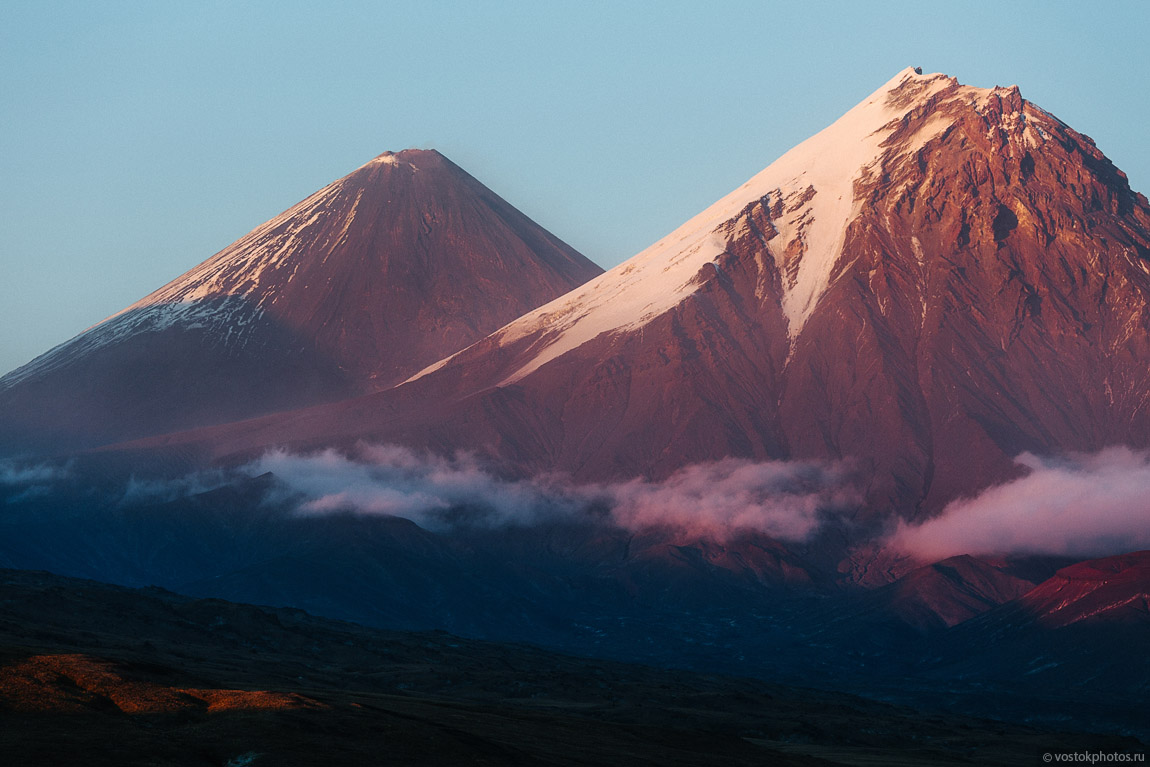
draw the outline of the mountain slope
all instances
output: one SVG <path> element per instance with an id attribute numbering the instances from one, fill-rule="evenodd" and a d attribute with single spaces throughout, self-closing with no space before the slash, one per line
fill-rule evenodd
<path id="1" fill-rule="evenodd" d="M 962 555 L 918 568 L 896 581 L 857 598 L 854 605 L 862 612 L 878 613 L 881 619 L 895 620 L 925 633 L 959 624 L 991 608 L 1005 603 L 1026 593 L 1034 584 L 1011 574 L 1004 568 L 970 556 Z"/>
<path id="2" fill-rule="evenodd" d="M 602 270 L 542 229 L 436 151 L 409 150 L 382 155 L 292 207 L 185 274 L 93 328 L 0 379 L 0 416 L 7 427 L 7 442 L 16 449 L 46 442 L 87 445 L 228 420 L 386 388 L 433 361 L 460 349 L 512 319 L 598 274 Z"/>
<path id="3" fill-rule="evenodd" d="M 1141 551 L 1077 563 L 1062 569 L 1018 599 L 991 609 L 941 635 L 928 647 L 929 662 L 923 670 L 926 677 L 966 680 L 978 692 L 968 693 L 985 698 L 989 694 L 999 698 L 1007 718 L 1019 711 L 1039 721 L 1044 714 L 1053 721 L 1071 711 L 1086 721 L 1096 717 L 1124 723 L 1125 730 L 1145 739 L 1147 732 L 1144 701 L 1150 685 L 1150 670 L 1142 656 L 1150 636 L 1150 552 Z M 1023 701 L 1010 701 L 1018 692 L 1029 693 Z"/>
<path id="4" fill-rule="evenodd" d="M 754 680 L 554 654 L 528 646 L 479 642 L 442 633 L 392 633 L 313 617 L 301 611 L 192 599 L 156 589 L 132 590 L 38 573 L 0 570 L 0 593 L 7 610 L 0 622 L 0 745 L 9 766 L 78 763 L 91 765 L 184 764 L 370 765 L 387 764 L 446 764 L 667 765 L 1031 764 L 1040 750 L 1130 750 L 1140 745 L 1128 738 L 1075 734 L 1065 721 L 1053 730 L 915 710 L 848 695 Z"/>
<path id="5" fill-rule="evenodd" d="M 1036 622 L 1047 628 L 1061 628 L 1081 623 L 1090 624 L 1117 623 L 1150 627 L 1150 552 L 1142 551 L 1078 563 L 1059 570 L 1055 575 L 1027 593 L 1020 601 L 1019 608 L 1030 615 Z"/>
<path id="6" fill-rule="evenodd" d="M 1017 88 L 979 89 L 908 68 L 831 126 L 785 155 L 743 186 L 638 256 L 421 373 L 393 392 L 169 440 L 206 446 L 218 457 L 281 442 L 305 447 L 369 437 L 439 450 L 477 449 L 526 472 L 560 469 L 582 479 L 669 474 L 686 464 L 728 456 L 847 460 L 865 477 L 869 515 L 923 516 L 941 508 L 947 501 L 1017 474 L 1012 458 L 1022 451 L 1094 450 L 1113 443 L 1145 445 L 1150 434 L 1150 373 L 1143 362 L 1150 354 L 1150 207 L 1089 139 L 1021 97 Z"/>

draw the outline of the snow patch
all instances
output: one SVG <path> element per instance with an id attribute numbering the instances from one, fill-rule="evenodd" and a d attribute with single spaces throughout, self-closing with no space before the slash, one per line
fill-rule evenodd
<path id="1" fill-rule="evenodd" d="M 344 178 L 327 186 L 255 229 L 212 257 L 148 295 L 0 379 L 0 390 L 35 376 L 58 368 L 74 357 L 88 354 L 141 333 L 160 332 L 177 325 L 210 329 L 227 345 L 238 349 L 247 343 L 250 329 L 263 313 L 263 307 L 275 298 L 274 292 L 263 289 L 263 275 L 270 270 L 289 269 L 292 276 L 300 265 L 300 254 L 314 251 L 315 241 L 307 248 L 302 247 L 305 240 L 324 224 L 333 200 L 342 191 Z M 345 236 L 359 202 L 358 196 L 338 231 L 341 239 Z"/>
<path id="2" fill-rule="evenodd" d="M 72 339 L 59 345 L 0 379 L 0 390 L 14 386 L 22 381 L 59 369 L 71 360 L 84 357 L 102 348 L 115 345 L 135 336 L 146 333 L 158 333 L 174 326 L 201 331 L 205 337 L 221 339 L 222 345 L 239 348 L 247 343 L 248 335 L 245 330 L 263 316 L 262 310 L 239 296 L 227 296 L 208 301 L 193 301 L 147 305 L 115 315 Z"/>

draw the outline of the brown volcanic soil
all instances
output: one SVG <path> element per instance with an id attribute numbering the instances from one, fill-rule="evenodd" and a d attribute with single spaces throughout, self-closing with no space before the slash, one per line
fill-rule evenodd
<path id="1" fill-rule="evenodd" d="M 384 632 L 310 617 L 301 611 L 258 608 L 213 600 L 192 600 L 154 589 L 137 591 L 19 570 L 0 573 L 0 712 L 0 748 L 10 765 L 70 763 L 130 765 L 315 764 L 809 764 L 1030 764 L 1044 750 L 1129 749 L 1138 745 L 1129 740 L 1063 735 L 956 716 L 930 716 L 857 698 L 736 679 L 573 658 L 524 647 L 460 640 L 449 635 Z"/>

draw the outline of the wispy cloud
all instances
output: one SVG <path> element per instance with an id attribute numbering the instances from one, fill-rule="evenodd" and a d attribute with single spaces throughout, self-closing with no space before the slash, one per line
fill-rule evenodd
<path id="1" fill-rule="evenodd" d="M 729 459 L 687 466 L 663 481 L 634 480 L 614 483 L 576 484 L 559 475 L 510 480 L 489 471 L 474 456 L 438 457 L 388 445 L 361 445 L 349 455 L 330 450 L 308 454 L 272 451 L 239 471 L 245 478 L 271 472 L 276 479 L 269 502 L 302 514 L 346 513 L 405 517 L 432 531 L 474 526 L 532 525 L 557 520 L 596 520 L 633 530 L 663 528 L 687 536 L 723 540 L 752 530 L 786 542 L 808 540 L 830 519 L 840 521 L 864 502 L 854 476 L 843 464 L 802 461 L 756 461 Z M 1093 556 L 1150 548 L 1150 453 L 1118 447 L 1091 454 L 1077 454 L 1056 458 L 1022 454 L 1017 460 L 1027 473 L 1020 478 L 950 504 L 938 517 L 919 524 L 900 523 L 885 542 L 897 550 L 931 561 L 958 554 L 1033 553 Z M 0 461 L 0 496 L 10 504 L 45 496 L 83 481 L 65 464 Z M 212 470 L 172 479 L 131 479 L 108 500 L 114 505 L 143 504 L 191 496 L 236 481 L 237 474 Z"/>
<path id="2" fill-rule="evenodd" d="M 402 516 L 430 529 L 463 524 L 532 524 L 559 517 L 606 513 L 615 524 L 632 529 L 660 527 L 719 538 L 751 529 L 784 540 L 803 540 L 817 530 L 825 514 L 858 504 L 859 498 L 842 466 L 802 462 L 756 462 L 734 459 L 689 466 L 662 482 L 636 481 L 578 486 L 557 476 L 520 480 L 504 480 L 484 470 L 474 458 L 422 456 L 396 446 L 361 446 L 352 458 L 330 450 L 304 456 L 275 450 L 247 467 L 248 474 L 272 472 L 286 489 L 297 496 L 297 509 L 304 513 L 346 512 Z"/>
<path id="3" fill-rule="evenodd" d="M 127 481 L 119 504 L 132 505 L 144 503 L 169 501 L 209 491 L 227 484 L 234 479 L 234 475 L 221 471 L 203 471 L 172 479 L 142 478 L 131 476 Z"/>
<path id="4" fill-rule="evenodd" d="M 0 461 L 0 489 L 4 502 L 11 504 L 49 495 L 56 484 L 69 478 L 71 473 L 71 464 L 49 463 L 28 463 L 15 460 Z"/>
<path id="5" fill-rule="evenodd" d="M 579 501 L 540 481 L 506 481 L 482 470 L 474 458 L 467 456 L 452 458 L 419 455 L 396 446 L 362 445 L 352 458 L 331 450 L 302 455 L 279 450 L 269 452 L 246 468 L 249 474 L 273 473 L 283 488 L 298 497 L 298 510 L 304 513 L 347 512 L 401 516 L 431 528 L 463 523 L 492 525 L 535 522 L 553 514 L 573 510 Z"/>
<path id="6" fill-rule="evenodd" d="M 861 499 L 842 466 L 805 462 L 757 462 L 727 458 L 717 462 L 688 466 L 661 482 L 635 481 L 604 486 L 604 494 L 610 499 L 613 517 L 617 523 L 627 528 L 670 527 L 701 534 L 750 530 L 785 540 L 802 540 L 814 533 L 828 514 L 857 506 Z"/>
<path id="7" fill-rule="evenodd" d="M 69 476 L 70 467 L 66 465 L 47 463 L 39 463 L 31 464 L 10 460 L 0 461 L 0 486 L 22 486 L 59 481 Z"/>
<path id="8" fill-rule="evenodd" d="M 987 489 L 976 497 L 950 503 L 940 516 L 918 525 L 901 524 L 890 540 L 895 547 L 924 560 L 935 560 L 956 554 L 1037 553 L 1095 556 L 1150 548 L 1150 453 L 1115 446 L 1095 454 L 1075 454 L 1059 458 L 1043 458 L 1025 452 L 1015 460 L 1029 472 L 1019 479 Z"/>

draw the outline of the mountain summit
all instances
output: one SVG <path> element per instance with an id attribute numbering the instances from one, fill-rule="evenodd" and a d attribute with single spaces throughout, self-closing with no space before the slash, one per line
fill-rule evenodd
<path id="1" fill-rule="evenodd" d="M 256 229 L 220 253 L 117 315 L 182 313 L 212 299 L 227 298 L 270 315 L 300 335 L 355 378 L 366 378 L 375 389 L 391 386 L 427 364 L 459 349 L 538 305 L 541 298 L 559 295 L 602 271 L 509 205 L 437 151 L 408 149 L 397 153 L 386 152 Z M 243 343 L 245 324 L 215 310 L 200 319 L 232 328 Z"/>
<path id="2" fill-rule="evenodd" d="M 435 150 L 386 152 L 260 226 L 208 260 L 119 313 L 0 379 L 0 418 L 13 445 L 50 444 L 77 447 L 240 418 L 386 388 L 603 271 L 536 224 Z"/>
<path id="3" fill-rule="evenodd" d="M 1018 473 L 1017 454 L 1094 450 L 1115 442 L 1144 447 L 1150 440 L 1150 310 L 1150 206 L 1088 138 L 1021 97 L 1018 87 L 985 89 L 907 68 L 829 127 L 795 148 L 727 196 L 634 258 L 427 369 L 392 391 L 291 415 L 189 436 L 219 455 L 279 443 L 328 444 L 365 437 L 442 450 L 465 448 L 485 452 L 526 472 L 560 469 L 582 479 L 668 475 L 687 464 L 726 457 L 848 460 L 865 478 L 869 513 L 915 517 Z"/>

